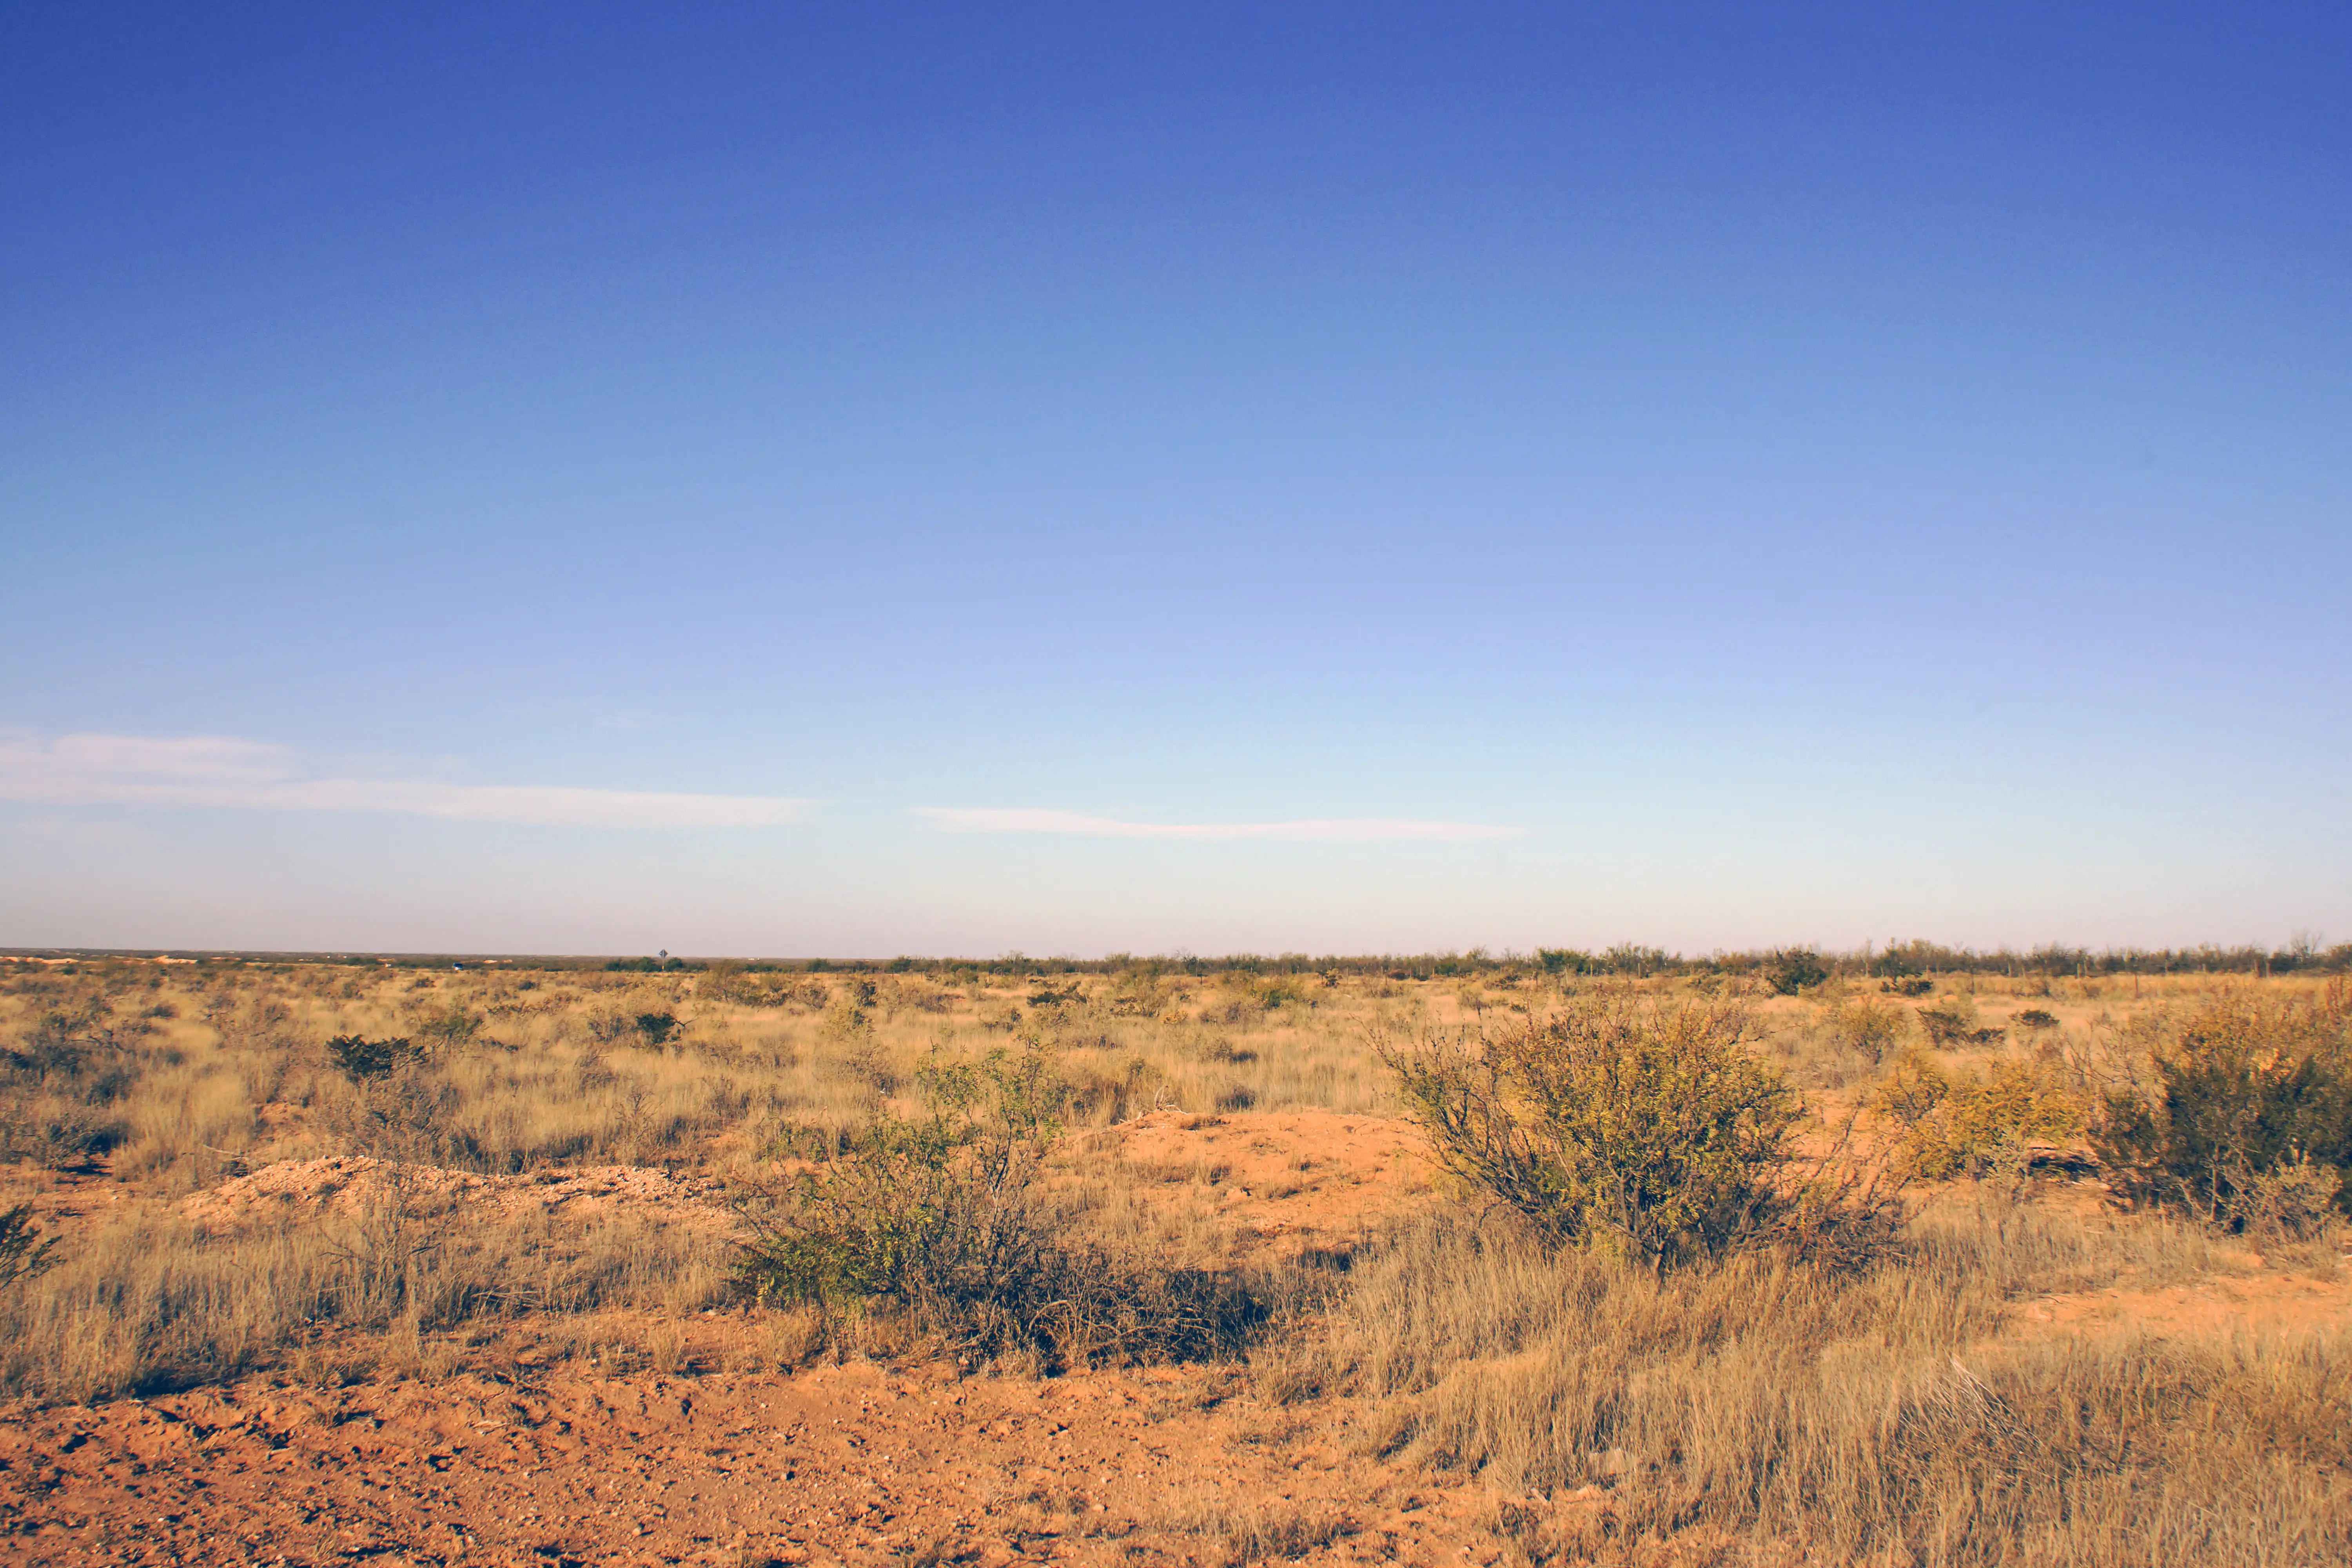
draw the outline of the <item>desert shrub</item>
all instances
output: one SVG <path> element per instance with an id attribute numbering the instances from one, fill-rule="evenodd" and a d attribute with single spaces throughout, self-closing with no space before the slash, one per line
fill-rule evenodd
<path id="1" fill-rule="evenodd" d="M 419 1053 L 409 1037 L 369 1039 L 357 1035 L 343 1035 L 331 1037 L 326 1042 L 327 1052 L 345 1076 L 355 1081 L 388 1074 L 404 1062 L 414 1059 Z"/>
<path id="2" fill-rule="evenodd" d="M 837 1043 L 852 1043 L 871 1034 L 872 988 L 850 986 L 833 997 L 823 1016 L 821 1031 L 825 1037 Z M 858 994 L 861 988 L 865 993 L 863 999 Z"/>
<path id="3" fill-rule="evenodd" d="M 2013 1020 L 2017 1027 L 2037 1033 L 2056 1029 L 2061 1020 L 2045 1009 L 2029 1008 L 2016 1014 Z"/>
<path id="4" fill-rule="evenodd" d="M 1021 1352 L 1048 1363 L 1195 1359 L 1236 1351 L 1265 1310 L 1258 1296 L 1235 1279 L 1205 1271 L 1153 1267 L 1076 1239 L 1037 1187 L 1043 1159 L 1059 1136 L 1066 1091 L 1044 1054 L 1033 1049 L 1014 1058 L 1000 1048 L 975 1061 L 927 1063 L 917 1074 L 919 1116 L 883 1115 L 774 1197 L 746 1211 L 757 1233 L 738 1261 L 739 1282 L 761 1303 L 810 1302 L 830 1313 L 877 1306 L 905 1315 L 971 1360 Z"/>
<path id="5" fill-rule="evenodd" d="M 1901 1058 L 1874 1102 L 1904 1128 L 1900 1154 L 1913 1173 L 1934 1180 L 1957 1175 L 1982 1176 L 1999 1170 L 2025 1171 L 2033 1146 L 2071 1139 L 2084 1131 L 2084 1106 L 2040 1066 L 2023 1061 L 2000 1061 L 1983 1072 L 1951 1075 L 1916 1047 Z"/>
<path id="6" fill-rule="evenodd" d="M 1779 1074 L 1748 1049 L 1749 1020 L 1738 1008 L 1590 997 L 1549 1018 L 1474 1036 L 1432 1037 L 1414 1048 L 1377 1042 L 1409 1115 L 1420 1124 L 1440 1165 L 1468 1192 L 1508 1207 L 1550 1245 L 1590 1245 L 1654 1265 L 1690 1260 L 1791 1235 L 1793 1226 L 1819 1235 L 1857 1227 L 1871 1203 L 1836 1180 L 1796 1181 L 1790 1138 L 1804 1108 Z"/>
<path id="7" fill-rule="evenodd" d="M 1245 993 L 1242 995 L 1212 1000 L 1201 1009 L 1200 1020 L 1202 1024 L 1248 1028 L 1256 1026 L 1263 1022 L 1267 1010 L 1254 993 Z"/>
<path id="8" fill-rule="evenodd" d="M 1101 1004 L 1105 1011 L 1115 1016 L 1131 1018 L 1150 1018 L 1159 1016 L 1164 1006 L 1164 986 L 1158 974 L 1143 970 L 1121 971 L 1115 978 Z"/>
<path id="9" fill-rule="evenodd" d="M 417 1037 L 426 1042 L 428 1048 L 452 1048 L 464 1046 L 477 1037 L 485 1020 L 481 1015 L 471 1011 L 460 1002 L 452 1001 L 446 1007 L 424 1012 L 418 1018 L 415 1026 Z"/>
<path id="10" fill-rule="evenodd" d="M 601 1010 L 590 1015 L 586 1021 L 587 1033 L 594 1044 L 658 1047 L 671 1041 L 683 1028 L 674 1013 L 666 1010 L 633 1012 Z"/>
<path id="11" fill-rule="evenodd" d="M 1318 1005 L 1307 983 L 1297 976 L 1265 983 L 1251 987 L 1251 997 L 1263 1009 L 1271 1012 L 1285 1006 L 1312 1006 Z"/>
<path id="12" fill-rule="evenodd" d="M 1782 994 L 1794 995 L 1808 987 L 1820 984 L 1828 979 L 1830 972 L 1817 952 L 1810 948 L 1790 948 L 1772 953 L 1765 965 L 1765 973 L 1775 991 Z"/>
<path id="13" fill-rule="evenodd" d="M 1896 1005 L 1874 1001 L 1866 995 L 1838 999 L 1825 1011 L 1824 1021 L 1836 1042 L 1868 1058 L 1873 1063 L 1882 1061 L 1908 1030 L 1908 1011 Z"/>
<path id="14" fill-rule="evenodd" d="M 1923 976 L 1913 976 L 1882 981 L 1881 993 L 1912 998 L 1922 997 L 1932 994 L 1935 988 L 1935 981 Z"/>
<path id="15" fill-rule="evenodd" d="M 1210 1096 L 1211 1108 L 1218 1114 L 1229 1114 L 1245 1112 L 1255 1109 L 1258 1101 L 1257 1090 L 1246 1084 L 1233 1079 L 1213 1088 Z"/>
<path id="16" fill-rule="evenodd" d="M 0 1105 L 0 1159 L 28 1159 L 49 1169 L 61 1170 L 79 1166 L 119 1147 L 129 1136 L 128 1120 L 102 1106 L 94 1106 L 70 1096 L 35 1093 L 11 1096 Z"/>
<path id="17" fill-rule="evenodd" d="M 1907 1131 L 1915 1128 L 1939 1107 L 1952 1087 L 1949 1076 L 1925 1052 L 1916 1047 L 1901 1052 L 1871 1099 L 1872 1108 L 1893 1119 Z"/>
<path id="18" fill-rule="evenodd" d="M 1123 1121 L 1158 1103 L 1167 1088 L 1165 1072 L 1141 1055 L 1131 1055 L 1115 1065 L 1115 1072 L 1076 1068 L 1064 1072 L 1066 1111 L 1071 1121 L 1082 1124 L 1108 1124 Z"/>
<path id="19" fill-rule="evenodd" d="M 2352 1168 L 2352 1004 L 2340 982 L 2314 1000 L 2267 1002 L 2232 998 L 2217 1001 L 2187 1018 L 2151 1054 L 2151 1081 L 2110 1094 L 2094 1140 L 2113 1186 L 2135 1202 L 2178 1203 L 2233 1231 L 2266 1222 L 2307 1226 L 2312 1198 L 2334 1180 L 2323 1201 L 2341 1212 L 2352 1199 L 2342 1180 Z"/>
<path id="20" fill-rule="evenodd" d="M 707 1002 L 757 1005 L 768 1001 L 768 990 L 738 961 L 717 961 L 709 964 L 696 988 L 696 994 Z"/>
<path id="21" fill-rule="evenodd" d="M 1932 1044 L 1939 1049 L 1956 1049 L 1993 1045 L 2004 1037 L 2005 1030 L 1998 1026 L 1981 1026 L 1972 1001 L 1965 996 L 1954 996 L 1935 1006 L 1923 1006 L 1916 1009 L 1916 1018 Z"/>
<path id="22" fill-rule="evenodd" d="M 415 1055 L 398 1058 L 384 1071 L 354 1077 L 346 1094 L 321 1106 L 320 1122 L 351 1152 L 383 1159 L 476 1167 L 481 1163 L 481 1149 L 472 1134 L 456 1124 L 465 1097 L 456 1084 L 432 1070 Z"/>

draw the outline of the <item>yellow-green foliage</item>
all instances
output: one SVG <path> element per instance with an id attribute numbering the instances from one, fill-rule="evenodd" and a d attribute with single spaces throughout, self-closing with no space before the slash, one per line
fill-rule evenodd
<path id="1" fill-rule="evenodd" d="M 1914 1173 L 1931 1179 L 2021 1167 L 2033 1145 L 2060 1142 L 2079 1136 L 2084 1127 L 2084 1105 L 2039 1065 L 2022 1060 L 2002 1060 L 1983 1070 L 1949 1073 L 1925 1053 L 1915 1049 L 1904 1053 L 1876 1096 L 1877 1108 L 1904 1126 L 1903 1155 Z"/>
<path id="2" fill-rule="evenodd" d="M 1911 1011 L 1892 1001 L 1859 994 L 1833 1000 L 1824 1011 L 1824 1020 L 1834 1040 L 1875 1062 L 1882 1061 L 1911 1029 Z"/>
<path id="3" fill-rule="evenodd" d="M 2345 1202 L 2343 1177 L 2352 1171 L 2352 995 L 2340 980 L 2314 998 L 2273 1001 L 2221 996 L 2157 1033 L 2147 1082 L 2110 1096 L 2099 1131 L 2099 1151 L 2119 1189 L 2141 1201 L 2184 1202 L 2213 1220 L 2235 1227 L 2268 1222 L 2303 1230 L 2322 1223 L 2328 1206 Z"/>
<path id="4" fill-rule="evenodd" d="M 1735 1007 L 1601 997 L 1577 998 L 1547 1018 L 1465 1038 L 1438 1036 L 1414 1047 L 1384 1047 L 1402 1100 L 1428 1135 L 1439 1163 L 1461 1183 L 1510 1206 L 1552 1242 L 1591 1243 L 1648 1261 L 1683 1261 L 1720 1251 L 1762 1231 L 1780 1215 L 1784 1196 L 1777 1183 L 1801 1107 L 1780 1076 L 1751 1050 L 1748 1017 Z"/>

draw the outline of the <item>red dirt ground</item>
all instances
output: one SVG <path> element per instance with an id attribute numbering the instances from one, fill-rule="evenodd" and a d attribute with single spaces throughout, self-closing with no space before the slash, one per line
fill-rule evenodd
<path id="1" fill-rule="evenodd" d="M 332 1389 L 268 1376 L 142 1400 L 0 1413 L 0 1563 L 488 1564 L 1227 1563 L 1250 1532 L 1306 1562 L 1491 1563 L 1504 1554 L 1493 1494 L 1364 1457 L 1330 1419 L 1259 1402 L 1243 1372 L 1226 1367 L 1084 1373 L 1040 1381 L 957 1376 L 944 1366 L 823 1365 L 794 1372 L 605 1374 L 525 1349 L 431 1381 L 400 1377 Z M 1342 1247 L 1429 1198 L 1427 1169 L 1405 1127 L 1373 1117 L 1303 1110 L 1214 1118 L 1160 1112 L 1087 1137 L 1142 1177 L 1147 1202 L 1210 1202 L 1245 1255 Z M 2244 1275 L 2151 1291 L 2108 1290 L 2022 1304 L 2017 1332 L 2117 1329 L 2197 1333 L 2344 1321 L 2352 1315 L 2352 1280 L 2252 1268 Z M 499 1181 L 437 1175 L 451 1200 L 577 1215 L 635 1206 L 686 1224 L 721 1224 L 730 1217 L 708 1185 L 616 1168 Z M 189 1202 L 205 1225 L 351 1200 L 373 1173 L 364 1161 L 268 1167 Z M 746 1320 L 722 1313 L 688 1326 L 711 1346 L 751 1331 Z M 47 1194 L 50 1212 L 73 1214 L 93 1187 Z"/>
<path id="2" fill-rule="evenodd" d="M 58 1408 L 0 1424 L 0 1560 L 10 1563 L 489 1564 L 870 1563 L 891 1562 L 1221 1563 L 1232 1531 L 1259 1521 L 1325 1562 L 1460 1561 L 1488 1504 L 1471 1488 L 1442 1492 L 1353 1455 L 1242 1397 L 1238 1373 L 1201 1369 L 1025 1381 L 969 1378 L 856 1363 L 778 1374 L 606 1379 L 522 1371 L 511 1381 L 478 1374 L 322 1391 L 259 1381 L 88 1409 Z"/>

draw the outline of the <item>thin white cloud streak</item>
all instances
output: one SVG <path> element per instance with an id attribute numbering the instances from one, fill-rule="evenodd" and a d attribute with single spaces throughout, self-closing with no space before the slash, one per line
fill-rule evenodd
<path id="1" fill-rule="evenodd" d="M 1479 840 L 1520 836 L 1519 827 L 1438 821 L 1371 818 L 1313 819 L 1256 823 L 1178 824 L 1135 822 L 1050 809 L 918 807 L 913 812 L 948 832 L 1193 840 L 1281 840 L 1332 842 Z"/>
<path id="2" fill-rule="evenodd" d="M 0 735 L 0 800 L 26 804 L 216 808 L 272 811 L 388 814 L 539 826 L 625 828 L 770 826 L 793 822 L 805 816 L 811 803 L 796 798 L 625 791 L 552 785 L 468 784 L 425 779 L 316 776 L 286 747 L 226 737 L 158 738 L 83 733 L 47 741 L 18 731 Z"/>

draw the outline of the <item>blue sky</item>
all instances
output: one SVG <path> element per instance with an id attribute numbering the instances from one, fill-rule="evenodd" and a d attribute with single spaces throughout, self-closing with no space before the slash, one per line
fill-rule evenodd
<path id="1" fill-rule="evenodd" d="M 1798 941 L 2185 942 L 2352 934 L 2352 19 L 2337 8 L 1759 6 L 567 6 L 12 7 L 0 26 L 0 943 L 798 953 L 1412 949 L 1640 941 L 1690 950 Z"/>

